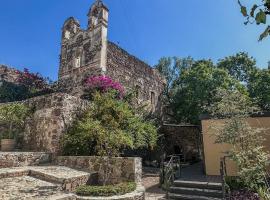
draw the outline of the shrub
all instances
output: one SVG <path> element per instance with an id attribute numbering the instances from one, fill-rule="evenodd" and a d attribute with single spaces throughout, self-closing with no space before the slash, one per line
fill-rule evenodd
<path id="1" fill-rule="evenodd" d="M 12 83 L 4 81 L 3 81 L 0 86 L 0 103 L 3 103 L 16 101 L 20 101 L 25 99 L 28 98 L 29 94 L 29 92 L 27 88 L 21 85 L 19 85 Z"/>
<path id="2" fill-rule="evenodd" d="M 33 93 L 37 92 L 38 91 L 46 90 L 47 89 L 49 84 L 47 83 L 49 82 L 48 78 L 44 78 L 38 73 L 32 73 L 26 68 L 24 68 L 23 72 L 21 72 L 17 71 L 18 75 L 18 76 L 17 80 L 19 84 L 25 86 L 30 91 Z"/>
<path id="3" fill-rule="evenodd" d="M 238 191 L 234 191 L 232 192 L 230 197 L 226 199 L 231 200 L 260 200 L 260 198 L 258 194 L 247 190 L 240 190 Z"/>
<path id="4" fill-rule="evenodd" d="M 133 191 L 136 189 L 136 183 L 132 182 L 128 182 L 126 183 L 120 183 L 115 185 L 99 186 L 91 186 L 87 185 L 79 186 L 76 190 L 76 194 L 84 196 L 106 196 L 121 195 L 132 192 Z"/>
<path id="5" fill-rule="evenodd" d="M 263 144 L 264 139 L 263 135 L 265 130 L 262 128 L 255 128 L 250 126 L 248 119 L 252 113 L 258 112 L 258 108 L 254 107 L 252 103 L 246 96 L 237 91 L 218 90 L 215 98 L 220 100 L 210 107 L 210 111 L 213 117 L 224 119 L 224 125 L 213 124 L 211 128 L 215 129 L 217 139 L 216 140 L 217 143 L 226 143 L 232 146 L 228 153 L 229 157 L 236 162 L 239 170 L 238 174 L 240 179 L 244 186 L 253 191 L 257 191 L 258 188 L 265 185 L 264 174 L 265 173 L 268 160 L 268 154 L 264 151 Z"/>
<path id="6" fill-rule="evenodd" d="M 0 105 L 0 122 L 6 130 L 5 135 L 1 136 L 7 139 L 13 139 L 16 135 L 16 133 L 22 129 L 26 118 L 28 113 L 29 113 L 29 109 L 25 105 L 17 103 L 12 103 L 14 104 L 4 104 Z"/>
<path id="7" fill-rule="evenodd" d="M 120 83 L 113 80 L 110 77 L 106 76 L 90 76 L 92 77 L 88 77 L 85 81 L 85 98 L 90 98 L 91 100 L 92 95 L 97 91 L 101 92 L 102 93 L 107 92 L 111 90 L 115 90 L 117 94 L 118 97 L 121 98 L 123 97 L 125 92 L 124 88 Z"/>
<path id="8" fill-rule="evenodd" d="M 8 81 L 2 81 L 0 85 L 0 103 L 19 101 L 29 98 L 50 93 L 53 91 L 48 78 L 44 78 L 38 73 L 30 73 L 28 69 L 24 69 L 24 71 L 23 72 L 17 71 L 18 78 L 16 79 L 16 83 L 6 82 Z"/>
<path id="9" fill-rule="evenodd" d="M 152 148 L 156 145 L 157 137 L 157 128 L 151 123 L 146 121 L 141 117 L 136 115 L 134 111 L 126 101 L 115 98 L 115 91 L 104 93 L 103 94 L 96 92 L 93 96 L 92 104 L 86 109 L 85 113 L 76 120 L 73 125 L 68 131 L 63 140 L 63 150 L 65 155 L 96 155 L 109 159 L 101 159 L 104 171 L 100 177 L 103 184 L 105 185 L 109 179 L 110 175 L 113 171 L 110 167 L 114 164 L 109 162 L 111 157 L 116 157 L 123 153 L 125 149 L 136 149 L 145 147 Z"/>

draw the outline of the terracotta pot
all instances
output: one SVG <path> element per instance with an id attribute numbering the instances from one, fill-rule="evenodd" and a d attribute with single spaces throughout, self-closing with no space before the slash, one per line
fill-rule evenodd
<path id="1" fill-rule="evenodd" d="M 1 139 L 1 151 L 13 151 L 15 149 L 16 143 L 15 139 Z"/>

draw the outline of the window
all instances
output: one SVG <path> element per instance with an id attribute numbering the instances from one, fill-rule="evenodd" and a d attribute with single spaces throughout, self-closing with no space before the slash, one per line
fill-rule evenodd
<path id="1" fill-rule="evenodd" d="M 75 60 L 75 68 L 79 68 L 81 65 L 81 58 L 79 57 L 78 56 Z"/>
<path id="2" fill-rule="evenodd" d="M 153 92 L 151 92 L 151 104 L 154 105 L 155 105 L 156 101 L 155 103 L 155 93 Z"/>

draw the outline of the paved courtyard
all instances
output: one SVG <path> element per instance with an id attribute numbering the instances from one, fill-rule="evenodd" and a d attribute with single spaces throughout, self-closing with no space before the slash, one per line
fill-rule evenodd
<path id="1" fill-rule="evenodd" d="M 161 200 L 165 199 L 165 195 L 164 191 L 160 188 L 159 187 L 159 171 L 158 169 L 150 168 L 145 168 L 143 171 L 143 179 L 142 177 L 143 184 L 146 190 L 146 195 L 145 193 L 146 200 Z"/>
<path id="2" fill-rule="evenodd" d="M 0 179 L 0 199 L 3 200 L 16 200 L 20 199 L 24 200 L 28 199 L 36 199 L 40 200 L 51 199 L 55 199 L 60 196 L 64 195 L 64 193 L 60 191 L 61 185 L 51 183 L 44 181 L 28 176 L 20 176 L 22 177 L 18 177 L 6 178 Z"/>

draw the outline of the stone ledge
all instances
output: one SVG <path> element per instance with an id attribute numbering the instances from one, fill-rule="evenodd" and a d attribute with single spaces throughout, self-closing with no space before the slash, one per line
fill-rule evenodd
<path id="1" fill-rule="evenodd" d="M 83 185 L 90 182 L 92 178 L 93 178 L 95 174 L 93 173 L 88 173 L 80 171 L 65 167 L 58 166 L 54 166 L 38 167 L 34 166 L 36 167 L 28 167 L 8 168 L 4 168 L 0 169 L 0 180 L 4 178 L 19 177 L 25 176 L 29 176 L 48 182 L 58 184 L 60 184 L 63 190 L 70 192 L 74 191 L 78 186 Z"/>
<path id="2" fill-rule="evenodd" d="M 32 166 L 41 164 L 48 163 L 51 161 L 51 155 L 50 153 L 40 152 L 0 152 L 0 169 L 2 168 L 17 167 Z"/>

